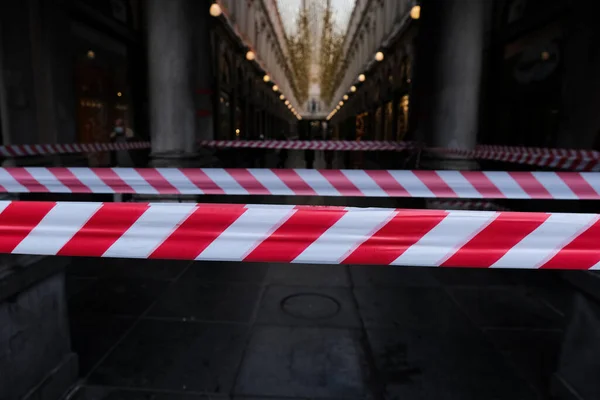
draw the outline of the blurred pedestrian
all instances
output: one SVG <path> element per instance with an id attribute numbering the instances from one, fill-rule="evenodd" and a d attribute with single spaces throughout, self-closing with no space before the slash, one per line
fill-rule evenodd
<path id="1" fill-rule="evenodd" d="M 134 137 L 133 131 L 125 126 L 123 119 L 119 118 L 115 121 L 113 131 L 110 135 L 110 138 L 113 143 L 124 144 Z M 133 167 L 134 165 L 133 161 L 128 150 L 116 150 L 116 166 L 121 167 Z"/>
<path id="2" fill-rule="evenodd" d="M 124 144 L 134 137 L 134 131 L 125 126 L 123 119 L 119 118 L 115 121 L 113 130 L 110 136 L 111 141 L 114 143 Z M 116 151 L 116 167 L 131 168 L 135 166 L 128 150 L 125 149 Z M 113 199 L 117 202 L 129 201 L 133 196 L 130 194 L 126 194 L 116 193 Z"/>

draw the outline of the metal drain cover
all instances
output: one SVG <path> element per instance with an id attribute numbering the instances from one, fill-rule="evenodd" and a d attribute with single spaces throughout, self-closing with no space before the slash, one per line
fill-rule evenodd
<path id="1" fill-rule="evenodd" d="M 332 317 L 339 313 L 341 306 L 337 300 L 329 296 L 316 293 L 300 293 L 289 296 L 282 300 L 281 305 L 283 311 L 287 314 L 297 318 L 306 319 L 322 319 Z"/>

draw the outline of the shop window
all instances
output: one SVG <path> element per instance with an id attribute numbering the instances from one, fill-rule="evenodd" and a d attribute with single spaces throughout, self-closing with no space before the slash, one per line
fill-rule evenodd
<path id="1" fill-rule="evenodd" d="M 126 128 L 131 134 L 136 132 L 132 125 L 133 119 L 133 112 L 130 102 L 131 96 L 128 75 L 127 50 L 125 45 L 80 25 L 74 25 L 72 30 L 75 46 L 75 63 L 74 67 L 76 103 L 77 133 L 77 140 L 82 143 L 103 142 L 108 142 L 117 119 L 123 120 Z M 110 163 L 110 153 L 96 153 L 89 155 L 91 165 L 104 165 Z"/>
<path id="2" fill-rule="evenodd" d="M 392 140 L 393 133 L 392 128 L 393 130 L 393 102 L 391 101 L 386 104 L 385 109 L 384 133 L 384 141 L 388 141 Z"/>
<path id="3" fill-rule="evenodd" d="M 408 131 L 409 106 L 409 96 L 404 94 L 401 98 L 398 104 L 397 113 L 397 126 L 396 141 L 402 141 Z"/>
<path id="4" fill-rule="evenodd" d="M 375 118 L 374 125 L 375 131 L 374 136 L 375 140 L 381 140 L 383 131 L 382 130 L 382 106 L 378 107 L 375 113 Z"/>
<path id="5" fill-rule="evenodd" d="M 219 100 L 219 130 L 218 134 L 220 139 L 231 139 L 231 108 L 230 97 L 228 93 L 221 92 Z"/>
<path id="6" fill-rule="evenodd" d="M 243 138 L 246 133 L 244 127 L 244 105 L 241 103 L 236 106 L 235 111 L 235 135 L 236 139 Z"/>

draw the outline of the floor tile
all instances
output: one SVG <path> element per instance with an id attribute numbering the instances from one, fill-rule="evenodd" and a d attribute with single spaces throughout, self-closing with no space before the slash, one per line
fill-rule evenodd
<path id="1" fill-rule="evenodd" d="M 187 279 L 184 277 L 169 288 L 150 311 L 148 316 L 153 317 L 196 319 L 202 321 L 214 321 L 247 323 L 251 321 L 261 293 L 261 286 L 253 284 L 238 284 L 204 283 L 195 279 Z"/>
<path id="2" fill-rule="evenodd" d="M 221 400 L 225 400 L 229 397 L 223 396 L 177 393 L 170 393 L 130 389 L 119 389 L 96 386 L 86 386 L 78 388 L 76 394 L 68 400 Z"/>
<path id="3" fill-rule="evenodd" d="M 79 277 L 75 277 L 67 275 L 65 279 L 66 287 L 66 291 L 67 299 L 86 289 L 96 282 L 97 278 L 93 277 L 85 277 L 81 278 Z"/>
<path id="4" fill-rule="evenodd" d="M 101 258 L 73 257 L 71 263 L 67 268 L 67 272 L 68 276 L 85 277 L 126 278 L 138 278 L 145 279 L 166 280 L 175 279 L 190 263 L 190 261 L 162 260 L 136 260 L 133 263 L 131 259 L 113 259 Z"/>
<path id="5" fill-rule="evenodd" d="M 445 286 L 475 286 L 479 287 L 484 286 L 514 286 L 515 282 L 511 277 L 511 270 L 505 270 L 483 269 L 461 268 L 431 268 L 429 270 L 432 276 Z"/>
<path id="6" fill-rule="evenodd" d="M 485 333 L 500 351 L 504 352 L 521 373 L 538 391 L 543 396 L 547 396 L 550 386 L 552 377 L 558 365 L 558 359 L 563 333 L 559 331 L 527 330 L 495 330 L 486 330 Z"/>
<path id="7" fill-rule="evenodd" d="M 252 263 L 201 261 L 196 261 L 192 263 L 190 268 L 182 278 L 185 279 L 195 279 L 203 282 L 242 283 L 262 283 L 265 279 L 269 266 L 265 263 Z"/>
<path id="8" fill-rule="evenodd" d="M 87 375 L 91 369 L 106 353 L 126 332 L 133 325 L 134 319 L 130 318 L 119 318 L 112 316 L 106 316 L 90 314 L 70 314 L 70 328 L 72 348 L 79 358 L 79 371 L 81 376 Z"/>
<path id="9" fill-rule="evenodd" d="M 498 328 L 517 327 L 540 328 L 560 328 L 564 322 L 560 315 L 555 312 L 529 291 L 519 288 L 488 288 L 484 289 L 470 288 L 452 289 L 451 294 L 467 315 L 479 326 L 483 328 Z"/>
<path id="10" fill-rule="evenodd" d="M 353 399 L 365 398 L 366 393 L 363 355 L 356 332 L 338 329 L 295 327 L 257 327 L 248 347 L 239 378 L 236 384 L 235 393 L 239 395 L 259 396 L 320 397 Z"/>
<path id="11" fill-rule="evenodd" d="M 71 313 L 89 313 L 123 315 L 138 316 L 148 308 L 166 288 L 169 282 L 165 281 L 135 279 L 103 278 L 96 281 L 96 282 L 70 298 L 69 303 L 69 308 Z"/>
<path id="12" fill-rule="evenodd" d="M 205 324 L 199 323 L 154 321 L 142 320 L 135 328 L 105 361 L 94 371 L 89 380 L 90 384 L 134 388 L 172 390 L 223 394 L 230 392 L 246 340 L 247 328 L 237 325 Z"/>
<path id="13" fill-rule="evenodd" d="M 265 325 L 317 326 L 360 328 L 360 323 L 352 297 L 352 292 L 348 288 L 334 287 L 325 288 L 311 287 L 269 286 L 265 292 L 258 312 L 257 323 Z"/>
<path id="14" fill-rule="evenodd" d="M 267 283 L 275 285 L 298 286 L 336 287 L 338 286 L 349 287 L 349 278 L 346 266 L 338 265 L 321 265 L 299 264 L 271 264 L 267 276 Z"/>
<path id="15" fill-rule="evenodd" d="M 381 382 L 385 386 L 385 399 L 435 400 L 478 400 L 482 399 L 509 400 L 517 399 L 522 400 L 535 399 L 536 395 L 532 388 L 509 367 L 501 353 L 497 352 L 478 330 L 451 329 L 442 332 L 407 329 L 368 330 L 369 340 Z"/>
<path id="16" fill-rule="evenodd" d="M 439 286 L 439 282 L 433 278 L 428 268 L 422 268 L 412 267 L 408 268 L 402 267 L 378 266 L 364 266 L 352 266 L 350 269 L 352 277 L 352 282 L 355 287 L 368 287 L 372 286 L 379 287 L 406 287 L 410 286 L 423 287 L 434 287 Z"/>
<path id="17" fill-rule="evenodd" d="M 471 326 L 465 315 L 456 306 L 451 299 L 442 289 L 430 288 L 397 288 L 393 289 L 375 288 L 355 288 L 354 292 L 358 303 L 361 317 L 367 327 L 407 327 L 427 329 L 443 330 L 450 326 Z"/>

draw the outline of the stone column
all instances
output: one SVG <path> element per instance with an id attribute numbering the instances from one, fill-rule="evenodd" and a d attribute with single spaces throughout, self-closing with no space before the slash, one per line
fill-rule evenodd
<path id="1" fill-rule="evenodd" d="M 479 0 L 431 0 L 423 3 L 417 45 L 417 55 L 415 71 L 414 106 L 417 113 L 418 137 L 429 146 L 466 149 L 474 147 L 476 143 L 479 121 L 480 85 L 482 69 L 482 56 L 485 30 L 484 21 L 486 2 Z M 451 167 L 456 162 L 444 162 L 444 167 Z"/>
<path id="2" fill-rule="evenodd" d="M 199 6 L 190 0 L 148 0 L 147 5 L 148 51 L 150 110 L 150 123 L 153 164 L 162 166 L 187 165 L 198 163 L 197 141 L 200 137 L 212 139 L 212 105 L 210 100 L 200 106 L 205 114 L 208 110 L 211 115 L 197 115 L 196 89 L 209 89 L 212 82 L 209 65 L 212 58 L 208 24 L 208 8 Z M 198 63 L 199 52 L 203 55 L 203 63 Z M 202 41 L 195 40 L 202 35 Z M 199 87 L 205 83 L 208 87 Z M 198 69 L 204 63 L 204 68 Z"/>

